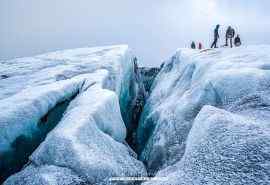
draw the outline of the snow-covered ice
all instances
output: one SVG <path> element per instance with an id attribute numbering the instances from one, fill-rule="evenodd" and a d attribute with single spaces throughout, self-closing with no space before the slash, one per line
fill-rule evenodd
<path id="1" fill-rule="evenodd" d="M 154 184 L 171 184 L 183 184 L 187 185 L 192 184 L 235 184 L 239 185 L 250 184 L 263 185 L 269 184 L 270 178 L 269 172 L 270 168 L 269 162 L 270 158 L 269 149 L 270 151 L 270 137 L 269 139 L 270 131 L 269 125 L 264 125 L 259 122 L 252 121 L 242 116 L 228 112 L 227 111 L 210 106 L 204 106 L 196 118 L 192 128 L 187 139 L 186 150 L 182 159 L 174 165 L 166 168 L 158 173 L 156 176 L 167 177 L 168 181 Z M 144 183 L 148 184 L 152 183 Z"/>
<path id="2" fill-rule="evenodd" d="M 137 138 L 139 145 L 140 159 L 145 162 L 149 172 L 170 179 L 166 182 L 154 183 L 148 182 L 144 184 L 160 184 L 164 185 L 195 184 L 269 184 L 270 180 L 270 108 L 269 104 L 270 92 L 270 46 L 247 46 L 238 48 L 228 49 L 199 50 L 179 49 L 175 55 L 166 62 L 154 83 L 151 95 L 147 102 L 142 115 L 137 133 Z"/>
<path id="3" fill-rule="evenodd" d="M 132 124 L 133 105 L 137 97 L 144 96 L 145 90 L 142 84 L 143 79 L 139 76 L 134 57 L 127 46 L 113 46 L 109 47 L 85 48 L 55 52 L 28 58 L 0 61 L 0 87 L 4 90 L 0 91 L 0 154 L 13 151 L 14 143 L 22 135 L 30 138 L 38 127 L 38 123 L 53 109 L 60 103 L 68 101 L 69 103 L 60 121 L 29 158 L 29 162 L 20 172 L 13 175 L 5 181 L 4 185 L 25 184 L 62 184 L 121 184 L 125 182 L 110 182 L 110 177 L 122 177 L 147 176 L 142 160 L 145 164 L 150 176 L 165 177 L 167 181 L 150 181 L 143 184 L 148 185 L 156 184 L 165 185 L 242 184 L 269 184 L 270 178 L 270 46 L 247 46 L 230 49 L 226 48 L 201 50 L 180 49 L 163 65 L 152 86 L 147 89 L 150 94 L 142 113 L 136 135 L 136 146 L 140 161 L 125 141 L 128 129 L 135 128 Z"/>
<path id="4" fill-rule="evenodd" d="M 38 185 L 36 184 L 45 185 L 57 185 L 61 184 L 66 185 L 81 185 L 85 184 L 83 180 L 79 177 L 71 170 L 67 168 L 63 167 L 51 166 L 46 165 L 40 166 L 34 167 L 36 166 L 31 165 L 17 174 L 17 175 L 8 179 L 5 184 L 28 185 Z"/>
<path id="5" fill-rule="evenodd" d="M 26 135 L 31 135 L 31 131 L 35 129 L 39 120 L 44 115 L 58 103 L 63 101 L 78 93 L 81 88 L 85 78 L 75 78 L 70 80 L 58 81 L 54 83 L 41 86 L 35 86 L 31 88 L 27 88 L 12 96 L 1 100 L 0 106 L 2 111 L 0 113 L 0 122 L 1 126 L 0 135 L 0 153 L 9 149 L 12 142 L 19 136 L 23 134 Z"/>
<path id="6" fill-rule="evenodd" d="M 126 129 L 124 121 L 129 120 L 128 116 L 123 122 L 120 109 L 125 110 L 136 94 L 137 86 L 134 71 L 134 57 L 127 46 L 113 46 L 109 47 L 85 48 L 61 51 L 33 57 L 5 61 L 1 61 L 1 74 L 6 75 L 7 78 L 0 80 L 0 85 L 3 89 L 0 95 L 0 105 L 1 109 L 0 118 L 0 152 L 12 151 L 12 143 L 20 135 L 31 136 L 41 118 L 58 103 L 77 95 L 71 102 L 57 126 L 50 132 L 46 138 L 30 157 L 30 163 L 20 172 L 10 177 L 4 184 L 55 184 L 76 184 L 80 182 L 91 184 L 109 183 L 109 177 L 126 176 L 145 176 L 146 174 L 143 164 L 135 158 L 130 148 L 125 145 Z M 62 177 L 67 174 L 66 178 Z"/>

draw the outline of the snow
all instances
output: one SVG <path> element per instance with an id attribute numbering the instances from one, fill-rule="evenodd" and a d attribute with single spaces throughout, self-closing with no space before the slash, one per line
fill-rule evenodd
<path id="1" fill-rule="evenodd" d="M 119 176 L 132 176 L 145 175 L 144 165 L 129 154 L 129 149 L 123 144 L 125 137 L 125 126 L 122 120 L 117 96 L 112 91 L 101 89 L 99 84 L 95 84 L 89 88 L 72 102 L 62 120 L 52 132 L 50 132 L 46 139 L 33 154 L 30 159 L 34 164 L 43 165 L 43 164 L 68 167 L 74 171 L 80 176 L 86 178 L 88 183 L 108 182 L 110 177 Z"/>
<path id="2" fill-rule="evenodd" d="M 33 128 L 39 119 L 58 103 L 71 97 L 79 91 L 86 78 L 85 75 L 94 72 L 98 69 L 107 69 L 110 74 L 106 80 L 105 88 L 114 90 L 119 96 L 127 92 L 120 92 L 125 90 L 123 86 L 129 83 L 128 76 L 123 75 L 130 75 L 130 68 L 134 67 L 127 61 L 132 59 L 127 46 L 115 46 L 91 48 L 85 48 L 55 52 L 28 58 L 17 59 L 6 61 L 1 61 L 0 73 L 9 77 L 0 81 L 1 90 L 0 95 L 0 105 L 1 109 L 0 122 L 0 138 L 0 152 L 7 149 L 12 141 L 19 135 L 26 130 Z"/>
<path id="3" fill-rule="evenodd" d="M 153 84 L 151 96 L 147 100 L 137 133 L 137 141 L 139 145 L 140 159 L 145 162 L 149 173 L 153 175 L 168 177 L 169 181 L 159 183 L 163 185 L 182 184 L 268 184 L 270 180 L 270 164 L 269 115 L 270 57 L 270 46 L 246 46 L 232 49 L 227 48 L 198 51 L 200 50 L 179 49 L 174 56 L 167 61 Z M 150 181 L 144 184 L 152 184 Z"/>
<path id="4" fill-rule="evenodd" d="M 0 94 L 0 105 L 1 109 L 0 118 L 0 153 L 12 150 L 11 144 L 21 135 L 31 136 L 41 118 L 47 114 L 55 105 L 76 96 L 70 103 L 61 120 L 30 157 L 30 163 L 20 172 L 10 177 L 4 184 L 14 184 L 14 182 L 40 184 L 40 180 L 44 184 L 67 184 L 81 181 L 92 184 L 108 183 L 109 177 L 128 176 L 146 176 L 144 165 L 134 157 L 133 151 L 125 145 L 126 129 L 125 121 L 130 119 L 122 120 L 121 111 L 126 110 L 137 91 L 134 72 L 133 55 L 126 45 L 121 46 L 115 46 L 91 48 L 85 48 L 55 52 L 33 57 L 5 61 L 1 61 L 1 73 L 9 77 L 1 80 L 0 85 L 4 89 Z"/>
<path id="5" fill-rule="evenodd" d="M 0 86 L 4 89 L 0 95 L 0 99 L 8 97 L 20 91 L 25 88 L 52 83 L 61 80 L 68 79 L 81 74 L 85 74 L 93 72 L 99 69 L 107 69 L 110 73 L 110 78 L 115 79 L 113 82 L 119 82 L 119 84 L 111 84 L 111 88 L 116 91 L 119 96 L 121 88 L 121 80 L 125 80 L 124 76 L 129 72 L 132 67 L 128 61 L 131 57 L 128 51 L 128 46 L 122 45 L 114 46 L 90 48 L 83 48 L 60 51 L 27 58 L 21 58 L 5 61 L 0 61 L 0 74 L 9 76 L 7 78 L 0 81 Z"/>
<path id="6" fill-rule="evenodd" d="M 31 155 L 28 162 L 21 171 L 11 176 L 5 181 L 4 185 L 23 184 L 121 184 L 125 182 L 110 182 L 111 177 L 126 177 L 147 176 L 144 162 L 150 176 L 165 177 L 167 181 L 146 181 L 144 185 L 158 184 L 162 185 L 217 184 L 269 184 L 270 180 L 270 95 L 270 46 L 248 46 L 230 49 L 229 48 L 202 50 L 179 49 L 164 65 L 153 83 L 140 120 L 136 136 L 136 144 L 140 161 L 125 141 L 128 129 L 135 128 L 132 124 L 134 104 L 143 91 L 140 75 L 136 67 L 134 57 L 127 46 L 110 46 L 108 47 L 85 48 L 55 52 L 37 56 L 0 62 L 0 87 L 4 90 L 0 91 L 0 154 L 14 152 L 13 144 L 21 136 L 32 137 L 41 120 L 60 103 L 68 101 L 68 105 L 60 121 Z"/>
<path id="7" fill-rule="evenodd" d="M 37 86 L 32 88 L 28 88 L 23 90 L 19 93 L 7 98 L 1 100 L 0 103 L 1 110 L 0 115 L 1 130 L 0 131 L 0 152 L 3 152 L 9 149 L 12 142 L 19 136 L 23 134 L 26 135 L 31 135 L 32 130 L 34 130 L 37 126 L 38 121 L 42 117 L 59 102 L 63 102 L 64 100 L 69 98 L 79 92 L 85 78 L 75 78 L 70 80 L 60 81 L 55 83 L 42 86 Z"/>
<path id="8" fill-rule="evenodd" d="M 38 183 L 38 184 L 43 185 L 48 184 L 53 185 L 57 185 L 61 184 L 63 185 L 78 184 L 82 184 L 85 182 L 73 172 L 69 169 L 61 167 L 44 165 L 40 167 L 30 166 L 16 175 L 24 178 L 16 178 L 16 176 L 13 176 L 6 181 L 5 184 L 28 185 L 34 185 Z"/>
<path id="9" fill-rule="evenodd" d="M 181 161 L 172 166 L 160 171 L 157 175 L 162 177 L 166 176 L 169 180 L 162 184 L 187 184 L 244 184 L 268 184 L 270 180 L 269 169 L 270 171 L 270 156 L 269 152 L 270 148 L 270 129 L 269 124 L 264 125 L 258 122 L 251 121 L 243 116 L 241 116 L 210 106 L 204 106 L 204 107 L 197 116 L 187 139 L 187 145 L 185 153 Z M 152 183 L 144 183 L 148 184 Z"/>

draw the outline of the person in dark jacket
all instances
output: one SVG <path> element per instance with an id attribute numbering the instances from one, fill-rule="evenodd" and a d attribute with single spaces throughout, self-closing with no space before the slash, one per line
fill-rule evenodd
<path id="1" fill-rule="evenodd" d="M 230 40 L 230 46 L 232 49 L 233 45 L 233 39 L 235 35 L 235 30 L 230 26 L 229 26 L 226 32 L 226 36 L 224 37 L 226 37 L 226 41 L 225 46 L 228 46 L 228 40 Z"/>
<path id="2" fill-rule="evenodd" d="M 196 49 L 196 45 L 194 41 L 191 43 L 191 47 L 192 49 Z"/>
<path id="3" fill-rule="evenodd" d="M 218 25 L 220 24 L 216 25 L 216 27 L 214 31 L 214 40 L 211 46 L 211 48 L 214 48 L 212 47 L 217 48 L 217 42 L 219 38 L 219 29 L 220 25 Z"/>
<path id="4" fill-rule="evenodd" d="M 203 47 L 201 42 L 199 42 L 198 47 L 198 48 L 200 51 Z"/>
<path id="5" fill-rule="evenodd" d="M 234 42 L 234 44 L 237 48 L 238 47 L 242 44 L 241 41 L 239 34 L 235 37 Z"/>

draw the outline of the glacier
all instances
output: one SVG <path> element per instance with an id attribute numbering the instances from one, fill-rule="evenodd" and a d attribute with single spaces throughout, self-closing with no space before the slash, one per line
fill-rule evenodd
<path id="1" fill-rule="evenodd" d="M 228 184 L 243 185 L 248 184 L 265 185 L 270 183 L 270 72 L 270 46 L 265 45 L 243 46 L 231 49 L 227 48 L 198 50 L 184 48 L 180 49 L 159 67 L 149 68 L 138 66 L 137 59 L 127 45 L 110 46 L 64 50 L 31 57 L 0 61 L 0 136 L 0 183 L 7 185 L 40 185 L 107 185 L 111 184 L 176 185 L 197 185 Z M 142 177 L 142 181 L 130 180 L 115 180 L 121 177 Z"/>
<path id="2" fill-rule="evenodd" d="M 200 50 L 180 49 L 169 59 L 165 62 L 152 87 L 152 93 L 147 101 L 142 114 L 137 132 L 139 159 L 145 163 L 149 175 L 157 177 L 166 177 L 167 181 L 157 182 L 147 181 L 142 185 L 159 185 L 222 184 L 269 184 L 270 180 L 270 113 L 269 99 L 270 77 L 270 46 L 246 46 L 230 49 L 225 48 Z"/>
<path id="3" fill-rule="evenodd" d="M 35 134 L 40 125 L 48 120 L 48 112 L 57 105 L 68 100 L 68 104 L 59 122 L 29 157 L 29 161 L 21 171 L 8 178 L 4 184 L 116 184 L 121 182 L 110 182 L 110 177 L 133 176 L 147 176 L 143 163 L 138 161 L 134 152 L 127 144 L 125 140 L 129 124 L 131 119 L 125 111 L 130 109 L 139 89 L 140 84 L 134 79 L 138 78 L 135 72 L 134 56 L 129 48 L 124 45 L 115 46 L 75 49 L 55 52 L 28 58 L 1 61 L 1 73 L 7 78 L 2 78 L 0 85 L 3 89 L 0 95 L 1 106 L 0 121 L 0 154 L 6 153 L 11 154 L 15 152 L 14 143 L 22 138 L 26 138 L 31 141 L 35 139 Z M 13 164 L 13 159 L 1 158 L 0 169 L 12 168 L 10 166 L 6 167 L 4 163 Z M 2 177 L 3 170 L 1 170 L 1 179 L 7 176 Z"/>

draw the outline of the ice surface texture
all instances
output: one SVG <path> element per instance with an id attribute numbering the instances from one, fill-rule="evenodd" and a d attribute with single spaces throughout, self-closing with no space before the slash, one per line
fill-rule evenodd
<path id="1" fill-rule="evenodd" d="M 20 172 L 10 177 L 4 184 L 109 184 L 109 177 L 126 176 L 145 176 L 146 174 L 143 164 L 134 157 L 132 151 L 124 144 L 126 135 L 126 127 L 122 118 L 119 105 L 126 106 L 136 93 L 132 86 L 136 85 L 133 80 L 134 72 L 133 56 L 127 46 L 113 46 L 111 47 L 87 48 L 55 52 L 31 58 L 26 58 L 9 61 L 1 61 L 3 72 L 8 78 L 0 80 L 0 84 L 5 89 L 0 96 L 2 109 L 0 116 L 1 139 L 0 151 L 10 150 L 12 141 L 18 136 L 23 134 L 30 135 L 40 119 L 52 108 L 57 104 L 79 93 L 75 99 L 71 102 L 58 125 L 49 133 L 45 140 L 30 157 L 30 163 Z"/>
<path id="2" fill-rule="evenodd" d="M 151 95 L 146 104 L 139 126 L 137 137 L 139 143 L 140 159 L 146 163 L 149 172 L 158 176 L 168 177 L 168 181 L 156 182 L 148 182 L 144 184 L 176 185 L 181 184 L 269 184 L 270 180 L 270 103 L 270 54 L 270 46 L 249 46 L 232 49 L 220 49 L 199 51 L 186 49 L 181 49 L 171 58 L 165 64 L 154 83 Z"/>
<path id="3" fill-rule="evenodd" d="M 61 184 L 66 185 L 86 185 L 84 181 L 79 177 L 71 170 L 67 168 L 62 167 L 52 166 L 45 165 L 36 167 L 32 165 L 19 172 L 16 176 L 11 177 L 9 180 L 7 180 L 5 184 L 28 185 L 38 185 L 36 184 L 45 185 L 57 185 Z"/>

